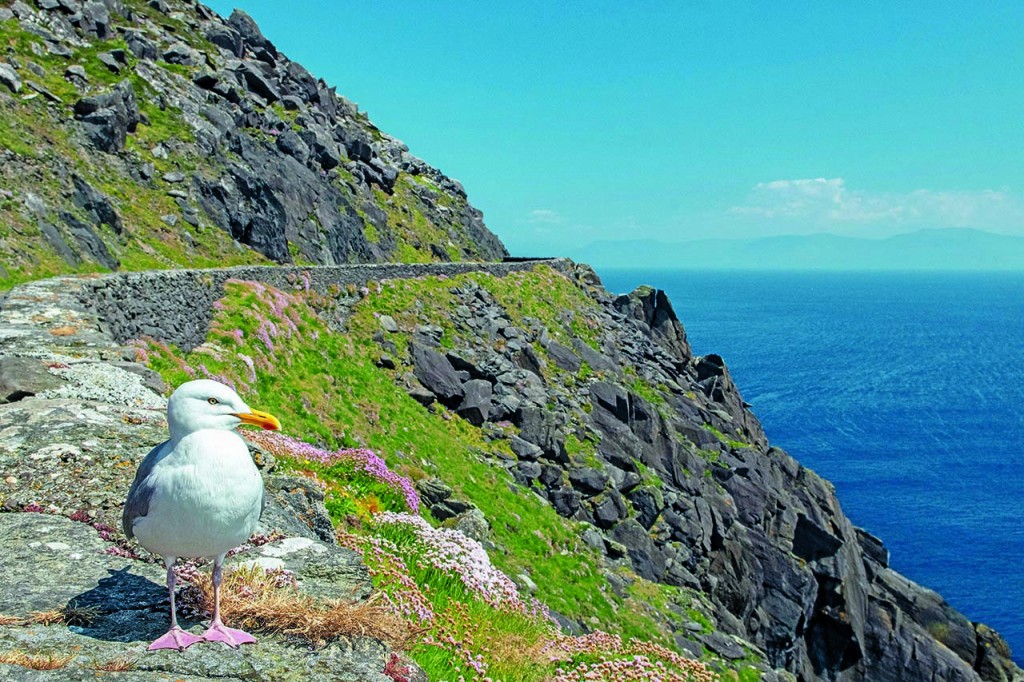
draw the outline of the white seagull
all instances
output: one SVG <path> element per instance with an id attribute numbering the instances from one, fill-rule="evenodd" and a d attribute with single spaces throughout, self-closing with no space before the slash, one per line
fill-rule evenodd
<path id="1" fill-rule="evenodd" d="M 179 385 L 168 401 L 167 411 L 170 439 L 154 448 L 140 464 L 126 501 L 123 514 L 123 528 L 127 536 L 165 560 L 171 608 L 171 629 L 151 644 L 148 649 L 184 649 L 198 641 L 221 641 L 232 647 L 256 641 L 249 633 L 226 627 L 221 620 L 219 602 L 223 560 L 227 551 L 245 542 L 255 530 L 264 504 L 264 484 L 245 443 L 235 430 L 242 423 L 273 430 L 281 429 L 279 421 L 270 414 L 250 409 L 234 390 L 214 380 L 196 380 Z M 177 557 L 213 558 L 214 613 L 209 627 L 200 638 L 179 628 L 175 612 L 175 576 L 172 568 Z"/>

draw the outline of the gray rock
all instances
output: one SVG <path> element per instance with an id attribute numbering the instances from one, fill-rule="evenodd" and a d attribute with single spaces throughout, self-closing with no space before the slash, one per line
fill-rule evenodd
<path id="1" fill-rule="evenodd" d="M 643 527 L 633 519 L 626 519 L 613 528 L 609 536 L 626 547 L 634 569 L 641 577 L 654 581 L 659 581 L 663 579 L 665 571 L 664 559 Z"/>
<path id="2" fill-rule="evenodd" d="M 80 26 L 84 32 L 104 41 L 112 36 L 110 13 L 106 5 L 101 2 L 87 2 L 83 4 L 81 11 L 81 21 Z"/>
<path id="3" fill-rule="evenodd" d="M 549 494 L 549 498 L 553 507 L 562 517 L 573 517 L 580 509 L 581 496 L 578 492 L 567 487 L 564 487 L 553 491 Z"/>
<path id="4" fill-rule="evenodd" d="M 628 497 L 636 512 L 637 522 L 647 530 L 651 528 L 665 506 L 662 491 L 652 486 L 642 486 L 633 491 Z"/>
<path id="5" fill-rule="evenodd" d="M 238 71 L 243 78 L 245 83 L 250 91 L 255 93 L 264 99 L 269 103 L 277 102 L 280 98 L 280 94 L 272 80 L 266 75 L 256 66 L 249 62 L 241 62 Z"/>
<path id="6" fill-rule="evenodd" d="M 112 72 L 116 74 L 120 74 L 126 64 L 119 60 L 110 52 L 101 52 L 97 54 L 97 59 Z"/>
<path id="7" fill-rule="evenodd" d="M 88 78 L 87 73 L 83 67 L 79 65 L 70 65 L 65 70 L 64 77 L 73 82 L 84 85 L 84 84 L 88 83 Z"/>
<path id="8" fill-rule="evenodd" d="M 293 157 L 302 164 L 305 164 L 310 155 L 310 150 L 301 137 L 291 130 L 286 130 L 278 136 L 276 143 L 278 148 L 285 153 Z"/>
<path id="9" fill-rule="evenodd" d="M 130 81 L 124 80 L 117 84 L 113 90 L 105 94 L 81 99 L 74 106 L 74 117 L 85 125 L 85 131 L 92 144 L 103 151 L 114 152 L 123 150 L 128 132 L 134 132 L 139 120 L 139 111 L 133 87 Z"/>
<path id="10" fill-rule="evenodd" d="M 104 267 L 115 271 L 120 265 L 120 261 L 111 253 L 106 245 L 91 225 L 82 221 L 68 211 L 60 214 L 61 219 L 67 226 L 79 247 L 80 251 Z"/>
<path id="11" fill-rule="evenodd" d="M 124 31 L 124 37 L 127 46 L 134 56 L 140 59 L 147 60 L 155 60 L 158 56 L 158 51 L 156 46 L 140 31 L 128 29 Z"/>
<path id="12" fill-rule="evenodd" d="M 63 260 L 71 266 L 78 266 L 82 261 L 77 252 L 69 246 L 60 232 L 57 227 L 45 221 L 39 221 L 38 226 L 43 236 L 50 245 Z"/>
<path id="13" fill-rule="evenodd" d="M 55 388 L 61 384 L 60 379 L 48 371 L 44 361 L 40 359 L 14 356 L 0 356 L 0 403 L 15 402 L 24 398 L 29 397 L 46 390 Z"/>
<path id="14" fill-rule="evenodd" d="M 246 46 L 253 48 L 261 48 L 276 56 L 276 50 L 271 42 L 266 38 L 263 35 L 255 21 L 247 14 L 243 11 L 235 9 L 228 19 L 228 25 L 238 33 L 244 41 Z"/>
<path id="15" fill-rule="evenodd" d="M 124 231 L 123 225 L 119 215 L 109 199 L 90 185 L 80 176 L 76 174 L 71 177 L 74 190 L 72 197 L 72 203 L 92 218 L 94 224 L 110 226 L 118 235 Z"/>
<path id="16" fill-rule="evenodd" d="M 467 536 L 479 542 L 483 543 L 488 539 L 490 532 L 490 525 L 482 511 L 476 508 L 473 508 L 455 517 L 453 527 Z"/>
<path id="17" fill-rule="evenodd" d="M 574 341 L 575 350 L 590 367 L 596 371 L 614 371 L 618 369 L 618 365 L 610 358 L 596 350 L 579 338 L 575 338 Z"/>
<path id="18" fill-rule="evenodd" d="M 529 485 L 531 481 L 539 478 L 542 472 L 542 466 L 538 463 L 534 461 L 518 461 L 514 470 L 517 480 L 525 485 Z"/>
<path id="19" fill-rule="evenodd" d="M 433 349 L 417 344 L 409 344 L 412 357 L 415 376 L 425 387 L 437 396 L 440 401 L 453 407 L 458 405 L 461 401 L 463 396 L 463 388 L 455 370 L 445 356 Z"/>
<path id="20" fill-rule="evenodd" d="M 627 511 L 621 497 L 616 492 L 598 499 L 594 507 L 593 512 L 596 524 L 600 527 L 606 529 L 610 528 L 617 522 L 626 517 Z M 619 541 L 625 543 L 623 540 L 617 540 Z"/>
<path id="21" fill-rule="evenodd" d="M 22 84 L 15 71 L 12 67 L 4 63 L 0 63 L 0 84 L 6 87 L 15 93 L 19 92 L 22 86 Z"/>
<path id="22" fill-rule="evenodd" d="M 579 357 L 569 348 L 555 341 L 552 340 L 547 343 L 546 349 L 553 362 L 561 369 L 574 373 L 580 369 L 582 363 Z"/>
<path id="23" fill-rule="evenodd" d="M 709 649 L 725 659 L 736 660 L 744 657 L 748 654 L 734 639 L 723 633 L 717 632 L 714 632 L 700 637 L 701 640 Z"/>
<path id="24" fill-rule="evenodd" d="M 162 56 L 165 61 L 172 64 L 178 64 L 188 66 L 195 66 L 200 65 L 203 61 L 202 55 L 196 50 L 190 46 L 182 42 L 176 42 L 164 51 Z"/>
<path id="25" fill-rule="evenodd" d="M 537 459 L 541 456 L 543 452 L 541 448 L 535 444 L 527 441 L 514 434 L 510 439 L 510 446 L 513 451 L 520 459 L 532 461 Z"/>
<path id="26" fill-rule="evenodd" d="M 244 52 L 244 44 L 241 36 L 237 31 L 230 27 L 219 23 L 211 23 L 206 31 L 205 36 L 210 42 L 234 56 L 239 58 L 243 56 Z"/>
<path id="27" fill-rule="evenodd" d="M 488 418 L 491 405 L 492 387 L 490 382 L 482 379 L 475 379 L 466 382 L 462 387 L 464 394 L 462 401 L 456 409 L 457 413 L 475 426 L 481 426 Z"/>
<path id="28" fill-rule="evenodd" d="M 583 467 L 570 470 L 568 475 L 572 486 L 586 496 L 593 496 L 603 491 L 607 485 L 609 480 L 609 475 L 605 472 L 592 467 Z"/>

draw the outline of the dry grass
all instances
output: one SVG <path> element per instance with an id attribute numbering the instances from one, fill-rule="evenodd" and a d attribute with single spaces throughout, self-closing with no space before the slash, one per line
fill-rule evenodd
<path id="1" fill-rule="evenodd" d="M 69 606 L 62 609 L 31 613 L 25 617 L 0 614 L 0 626 L 20 626 L 41 625 L 46 626 L 58 624 L 69 625 L 88 625 L 95 619 L 99 612 L 95 607 L 83 607 Z"/>
<path id="2" fill-rule="evenodd" d="M 103 663 L 92 666 L 94 670 L 109 672 L 126 672 L 134 670 L 137 665 L 137 660 L 132 658 L 115 658 Z"/>
<path id="3" fill-rule="evenodd" d="M 75 326 L 65 325 L 51 329 L 49 334 L 56 336 L 69 336 L 74 335 L 78 333 L 78 330 Z"/>
<path id="4" fill-rule="evenodd" d="M 40 655 L 34 655 L 18 650 L 12 650 L 12 651 L 0 653 L 0 664 L 6 664 L 15 665 L 36 670 L 54 670 L 63 668 L 75 657 L 72 655 L 58 655 L 54 654 Z"/>
<path id="5" fill-rule="evenodd" d="M 359 636 L 380 640 L 395 648 L 403 649 L 415 633 L 407 622 L 394 614 L 374 597 L 366 601 L 353 603 L 342 600 L 318 600 L 299 592 L 294 585 L 281 585 L 281 575 L 258 567 L 245 567 L 225 574 L 221 592 L 221 612 L 225 622 L 234 627 L 298 637 L 318 646 L 339 638 Z M 200 592 L 197 600 L 208 614 L 212 611 L 213 603 L 212 584 L 209 575 L 203 574 L 194 580 L 191 588 Z"/>

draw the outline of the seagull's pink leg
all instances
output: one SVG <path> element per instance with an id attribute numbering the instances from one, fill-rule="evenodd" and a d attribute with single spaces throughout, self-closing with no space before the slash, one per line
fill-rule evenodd
<path id="1" fill-rule="evenodd" d="M 242 644 L 256 643 L 256 638 L 241 630 L 226 627 L 221 620 L 219 602 L 222 577 L 222 568 L 223 554 L 215 559 L 212 578 L 214 593 L 214 610 L 211 624 L 202 637 L 207 641 L 220 641 L 233 648 L 237 648 Z"/>
<path id="2" fill-rule="evenodd" d="M 175 588 L 176 578 L 173 571 L 174 557 L 165 557 L 165 562 L 167 566 L 167 576 L 166 580 L 170 598 L 171 626 L 168 632 L 150 644 L 147 650 L 174 649 L 181 651 L 204 639 L 184 631 L 177 623 L 175 603 Z"/>

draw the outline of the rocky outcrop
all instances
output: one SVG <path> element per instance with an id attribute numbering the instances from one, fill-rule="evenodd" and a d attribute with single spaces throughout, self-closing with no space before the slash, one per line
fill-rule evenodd
<path id="1" fill-rule="evenodd" d="M 166 631 L 169 607 L 162 564 L 135 558 L 119 532 L 120 509 L 138 460 L 166 437 L 162 380 L 147 368 L 122 359 L 126 351 L 98 328 L 98 319 L 81 306 L 76 290 L 89 280 L 53 280 L 22 286 L 6 296 L 0 307 L 0 470 L 0 613 L 0 653 L 36 656 L 52 669 L 42 671 L 0 662 L 0 680 L 86 680 L 116 670 L 120 680 L 336 680 L 392 682 L 383 672 L 392 652 L 378 640 L 362 637 L 333 641 L 316 650 L 281 635 L 261 634 L 257 645 L 234 651 L 221 646 L 199 645 L 182 654 L 174 651 L 146 652 L 147 643 Z M 275 473 L 272 457 L 257 451 L 267 487 L 267 504 L 257 533 L 276 540 L 234 555 L 227 563 L 286 570 L 295 575 L 300 590 L 320 599 L 366 600 L 373 586 L 361 556 L 336 544 L 321 490 L 308 480 Z M 182 625 L 198 634 L 203 629 L 199 619 L 184 617 Z"/>
<path id="2" fill-rule="evenodd" d="M 38 120 L 51 128 L 47 134 L 26 137 L 26 146 L 0 150 L 1 179 L 19 221 L 18 238 L 0 243 L 0 261 L 24 276 L 40 270 L 40 259 L 57 256 L 68 270 L 90 263 L 113 271 L 140 257 L 151 265 L 173 255 L 166 247 L 168 225 L 181 254 L 215 257 L 237 243 L 236 259 L 323 264 L 409 260 L 499 260 L 508 253 L 468 201 L 462 185 L 409 153 L 407 146 L 377 129 L 357 107 L 275 48 L 246 13 L 236 10 L 226 21 L 200 4 L 178 0 L 155 3 L 132 0 L 105 3 L 70 1 L 12 4 L 2 29 L 13 47 L 0 65 L 0 118 L 8 130 L 38 130 Z M 69 198 L 83 181 L 111 207 L 113 232 L 98 229 Z M 223 230 L 214 247 L 204 232 L 207 228 Z M 34 90 L 33 96 L 19 98 L 25 88 Z M 45 240 L 28 239 L 41 232 Z"/>
<path id="3" fill-rule="evenodd" d="M 519 324 L 487 289 L 471 282 L 452 288 L 458 304 L 442 319 L 420 319 L 411 328 L 382 315 L 379 339 L 389 363 L 409 367 L 407 388 L 419 401 L 444 403 L 484 429 L 507 420 L 519 429 L 508 441 L 515 458 L 494 460 L 520 483 L 546 498 L 560 514 L 592 525 L 583 539 L 605 553 L 609 566 L 625 565 L 644 578 L 704 592 L 715 606 L 718 632 L 700 636 L 700 644 L 728 658 L 732 650 L 722 633 L 737 635 L 761 649 L 771 665 L 805 680 L 1018 680 L 1022 677 L 997 634 L 961 615 L 937 596 L 888 568 L 888 553 L 880 540 L 853 526 L 843 513 L 831 485 L 768 442 L 718 356 L 692 357 L 681 325 L 663 294 L 646 289 L 613 300 L 588 268 L 557 260 L 557 267 L 587 293 L 593 305 L 568 312 L 581 329 L 600 330 L 588 338 L 555 338 L 548 327 L 532 317 Z M 174 311 L 180 292 L 173 283 L 204 280 L 211 286 L 227 277 L 251 274 L 297 289 L 329 290 L 333 277 L 401 275 L 400 271 L 349 269 L 218 271 L 112 276 L 82 284 L 96 310 L 114 328 L 114 301 L 136 300 L 135 326 L 118 326 L 123 339 L 140 330 L 169 341 L 181 334 L 174 315 L 147 317 L 144 308 Z M 472 512 L 472 502 L 454 499 L 451 489 L 436 480 L 420 488 L 430 513 L 443 520 Z M 409 352 L 402 356 L 388 336 L 407 334 Z M 446 350 L 438 345 L 440 337 L 465 340 Z M 491 270 L 531 264 L 504 264 Z"/>

